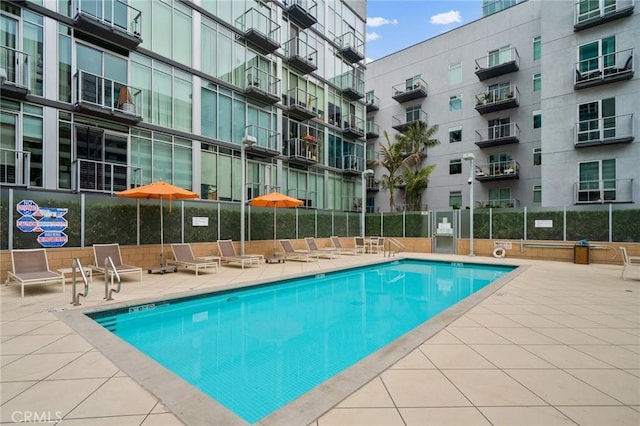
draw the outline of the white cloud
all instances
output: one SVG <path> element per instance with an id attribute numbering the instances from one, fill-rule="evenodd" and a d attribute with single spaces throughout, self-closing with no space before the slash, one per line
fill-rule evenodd
<path id="1" fill-rule="evenodd" d="M 434 15 L 430 18 L 430 24 L 439 24 L 444 25 L 459 22 L 461 22 L 461 16 L 459 11 L 450 10 L 451 11 Z"/>
<path id="2" fill-rule="evenodd" d="M 367 17 L 366 25 L 369 27 L 378 27 L 386 25 L 394 25 L 398 24 L 398 23 L 397 19 L 389 20 L 385 18 L 381 17 Z"/>
<path id="3" fill-rule="evenodd" d="M 366 41 L 368 42 L 377 40 L 381 38 L 381 37 L 378 33 L 374 32 L 370 33 L 367 32 L 366 35 Z"/>

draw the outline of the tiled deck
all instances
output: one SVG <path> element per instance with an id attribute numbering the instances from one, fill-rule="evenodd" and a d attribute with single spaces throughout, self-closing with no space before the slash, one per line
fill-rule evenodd
<path id="1" fill-rule="evenodd" d="M 640 281 L 620 279 L 621 266 L 589 265 L 475 257 L 474 261 L 530 265 L 512 280 L 424 342 L 404 349 L 408 354 L 349 395 L 326 395 L 335 402 L 304 423 L 298 422 L 319 409 L 315 407 L 285 416 L 268 416 L 264 424 L 363 425 L 640 425 Z M 194 401 L 185 400 L 179 409 L 180 395 L 161 401 L 133 378 L 125 372 L 119 359 L 117 364 L 99 350 L 59 318 L 61 310 L 83 309 L 187 292 L 200 291 L 349 266 L 380 259 L 382 255 L 364 255 L 305 263 L 267 264 L 251 268 L 221 267 L 218 273 L 203 272 L 197 277 L 191 272 L 145 275 L 142 282 L 126 276 L 122 293 L 115 295 L 115 302 L 105 302 L 102 277 L 95 275 L 90 295 L 77 309 L 70 306 L 71 290 L 62 295 L 59 286 L 26 287 L 23 299 L 17 286 L 1 286 L 1 423 L 15 423 L 37 418 L 44 424 L 85 425 L 182 425 L 185 418 L 191 424 L 214 425 L 227 423 L 220 418 L 204 416 L 194 423 L 192 415 L 185 415 Z M 417 255 L 411 257 L 469 261 L 467 256 Z M 349 383 L 355 390 L 360 384 Z"/>

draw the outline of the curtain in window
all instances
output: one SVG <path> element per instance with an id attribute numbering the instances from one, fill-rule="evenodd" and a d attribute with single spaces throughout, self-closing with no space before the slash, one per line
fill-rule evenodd
<path id="1" fill-rule="evenodd" d="M 142 183 L 148 183 L 152 181 L 152 145 L 151 140 L 137 136 L 131 136 L 130 165 L 133 167 L 139 167 L 142 171 Z"/>
<path id="2" fill-rule="evenodd" d="M 217 42 L 217 32 L 212 28 L 203 24 L 201 27 L 201 68 L 203 72 L 214 77 L 216 74 L 216 64 Z"/>
<path id="3" fill-rule="evenodd" d="M 71 38 L 66 35 L 68 28 L 60 25 L 60 32 L 58 38 L 58 100 L 64 102 L 71 102 L 71 52 Z"/>
<path id="4" fill-rule="evenodd" d="M 153 72 L 153 123 L 161 126 L 168 127 L 172 127 L 172 79 L 171 75 L 155 70 Z"/>
<path id="5" fill-rule="evenodd" d="M 201 129 L 202 135 L 213 138 L 217 138 L 217 94 L 213 91 L 202 88 L 201 93 Z"/>
<path id="6" fill-rule="evenodd" d="M 30 89 L 33 94 L 43 96 L 43 31 L 42 27 L 25 21 L 23 24 L 23 45 L 25 53 L 30 54 Z"/>
<path id="7" fill-rule="evenodd" d="M 152 181 L 162 180 L 161 179 L 167 182 L 173 182 L 172 169 L 173 171 L 172 156 L 172 147 L 170 141 L 158 140 L 159 136 L 154 137 L 153 150 L 153 174 Z M 170 136 L 166 138 L 170 140 Z"/>
<path id="8" fill-rule="evenodd" d="M 174 127 L 179 130 L 182 130 L 190 133 L 192 129 L 192 86 L 191 81 L 184 80 L 180 78 L 174 77 Z"/>

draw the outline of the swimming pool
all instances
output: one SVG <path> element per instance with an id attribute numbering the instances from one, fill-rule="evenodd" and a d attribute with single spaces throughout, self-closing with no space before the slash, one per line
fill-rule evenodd
<path id="1" fill-rule="evenodd" d="M 238 290 L 150 303 L 88 314 L 96 321 L 113 333 L 210 396 L 247 421 L 256 422 L 461 300 L 509 272 L 514 267 L 409 260 L 394 262 L 323 274 Z"/>

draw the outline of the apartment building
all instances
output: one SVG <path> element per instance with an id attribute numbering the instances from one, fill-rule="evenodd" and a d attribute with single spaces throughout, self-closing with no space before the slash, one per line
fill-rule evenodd
<path id="1" fill-rule="evenodd" d="M 283 1 L 73 0 L 67 2 L 42 0 L 38 1 L 3 1 L 0 5 L 0 112 L 1 120 L 0 183 L 6 187 L 48 190 L 61 195 L 71 192 L 106 194 L 161 179 L 199 193 L 203 199 L 235 202 L 263 194 L 275 189 L 304 200 L 307 207 L 349 211 L 360 204 L 364 161 L 364 52 L 366 1 L 289 0 Z M 245 189 L 241 173 L 246 164 Z"/>
<path id="2" fill-rule="evenodd" d="M 504 3 L 504 7 L 478 20 L 367 64 L 367 159 L 379 158 L 380 144 L 386 143 L 383 135 L 386 130 L 391 138 L 412 122 L 419 121 L 438 126 L 437 137 L 441 143 L 429 149 L 424 164 L 436 164 L 422 198 L 422 209 L 469 208 L 469 179 L 472 175 L 475 207 L 511 207 L 614 203 L 636 203 L 640 198 L 640 145 L 635 134 L 640 110 L 640 81 L 635 73 L 635 52 L 640 48 L 640 17 L 633 0 L 560 2 L 529 1 Z M 374 176 L 367 181 L 367 208 L 371 211 L 389 211 L 389 192 L 378 184 L 386 169 L 377 166 Z M 397 205 L 402 206 L 403 189 L 395 188 Z M 474 154 L 474 162 L 464 160 L 465 154 Z"/>

